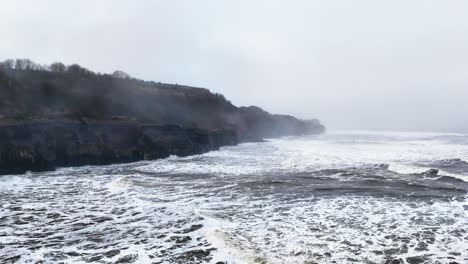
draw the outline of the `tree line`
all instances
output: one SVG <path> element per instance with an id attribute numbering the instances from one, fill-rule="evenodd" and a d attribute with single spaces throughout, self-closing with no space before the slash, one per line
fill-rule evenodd
<path id="1" fill-rule="evenodd" d="M 7 59 L 0 63 L 0 69 L 9 70 L 39 71 L 45 71 L 61 73 L 68 73 L 84 75 L 95 75 L 99 74 L 77 64 L 66 65 L 61 62 L 55 62 L 49 65 L 45 64 L 39 64 L 29 59 L 25 58 L 26 59 Z M 130 75 L 120 70 L 116 70 L 110 75 L 116 78 L 125 79 L 133 79 Z"/>

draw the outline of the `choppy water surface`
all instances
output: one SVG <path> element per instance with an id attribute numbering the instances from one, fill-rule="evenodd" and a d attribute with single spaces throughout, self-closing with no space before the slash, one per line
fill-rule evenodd
<path id="1" fill-rule="evenodd" d="M 276 139 L 263 143 L 248 143 L 197 156 L 183 158 L 173 157 L 157 161 L 99 167 L 65 168 L 54 172 L 0 177 L 0 263 L 276 263 L 468 263 L 468 182 L 468 136 L 459 134 L 385 133 L 356 132 L 352 133 L 330 133 L 325 135 Z"/>

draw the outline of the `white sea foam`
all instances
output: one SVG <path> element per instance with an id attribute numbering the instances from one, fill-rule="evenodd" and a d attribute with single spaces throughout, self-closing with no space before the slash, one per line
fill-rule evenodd
<path id="1" fill-rule="evenodd" d="M 228 264 L 266 263 L 382 263 L 389 258 L 424 257 L 428 263 L 455 261 L 462 263 L 468 262 L 467 233 L 468 220 L 466 190 L 462 182 L 438 182 L 438 178 L 410 176 L 427 171 L 432 163 L 442 160 L 468 157 L 468 148 L 461 134 L 375 133 L 335 133 L 319 136 L 275 139 L 265 143 L 247 143 L 192 157 L 171 157 L 167 159 L 133 164 L 60 169 L 55 172 L 0 177 L 0 192 L 2 199 L 0 214 L 0 260 L 7 262 L 18 256 L 17 263 L 34 263 L 42 259 L 49 263 L 113 263 L 124 260 L 135 263 L 214 263 L 225 260 Z M 449 172 L 442 169 L 439 174 L 456 177 L 466 181 L 466 174 Z M 389 164 L 389 171 L 382 167 L 377 164 Z"/>

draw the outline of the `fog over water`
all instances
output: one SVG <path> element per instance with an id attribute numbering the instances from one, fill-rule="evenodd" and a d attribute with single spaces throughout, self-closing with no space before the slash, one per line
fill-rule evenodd
<path id="1" fill-rule="evenodd" d="M 257 105 L 271 112 L 290 114 L 305 118 L 319 117 L 329 128 L 352 129 L 420 130 L 468 132 L 468 48 L 468 2 L 462 0 L 446 1 L 425 0 L 407 1 L 381 1 L 369 0 L 347 1 L 274 1 L 249 1 L 245 0 L 227 1 L 204 0 L 198 1 L 91 1 L 46 1 L 0 0 L 0 36 L 0 59 L 26 57 L 41 63 L 62 61 L 68 64 L 77 63 L 96 71 L 106 72 L 121 69 L 138 78 L 204 87 L 223 94 L 237 105 Z"/>

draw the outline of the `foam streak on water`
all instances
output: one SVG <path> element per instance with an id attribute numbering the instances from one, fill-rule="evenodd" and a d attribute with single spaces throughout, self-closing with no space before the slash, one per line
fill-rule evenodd
<path id="1" fill-rule="evenodd" d="M 316 136 L 275 139 L 264 143 L 249 143 L 187 158 L 172 157 L 157 161 L 97 167 L 63 168 L 55 172 L 0 177 L 0 263 L 276 263 L 468 263 L 468 206 L 466 194 L 468 190 L 468 136 L 460 134 L 410 133 L 343 132 Z"/>

